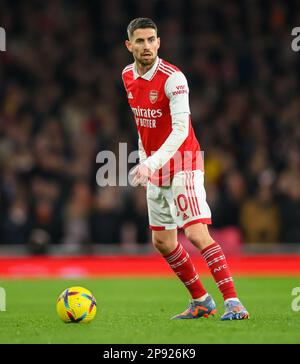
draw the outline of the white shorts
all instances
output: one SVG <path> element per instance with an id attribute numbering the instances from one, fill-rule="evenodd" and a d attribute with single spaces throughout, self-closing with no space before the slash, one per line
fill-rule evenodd
<path id="1" fill-rule="evenodd" d="M 194 171 L 184 171 L 177 173 L 174 177 L 170 186 L 166 186 L 160 187 L 148 182 L 147 187 L 147 200 L 149 220 L 149 227 L 153 230 L 168 230 L 180 228 L 185 228 L 191 225 L 199 222 L 207 224 L 211 224 L 211 212 L 206 200 L 206 194 L 204 186 L 204 173 L 199 169 Z"/>

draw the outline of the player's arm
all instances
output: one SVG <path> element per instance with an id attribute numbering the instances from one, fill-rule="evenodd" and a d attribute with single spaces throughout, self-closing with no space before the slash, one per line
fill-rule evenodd
<path id="1" fill-rule="evenodd" d="M 142 143 L 141 138 L 139 133 L 138 143 L 138 147 L 139 161 L 140 164 L 144 162 L 147 158 L 147 156 Z"/>
<path id="2" fill-rule="evenodd" d="M 133 186 L 140 184 L 145 186 L 147 183 L 148 179 L 151 175 L 152 173 L 144 164 L 147 158 L 147 156 L 142 143 L 140 135 L 139 136 L 138 140 L 138 144 L 139 164 L 129 173 L 134 176 L 132 182 Z"/>
<path id="3" fill-rule="evenodd" d="M 175 72 L 167 79 L 165 86 L 165 91 L 167 96 L 170 100 L 170 110 L 172 121 L 172 131 L 160 148 L 152 155 L 146 159 L 143 163 L 152 173 L 161 168 L 172 158 L 188 136 L 189 130 L 189 116 L 190 112 L 188 95 L 189 91 L 187 81 L 182 72 Z"/>

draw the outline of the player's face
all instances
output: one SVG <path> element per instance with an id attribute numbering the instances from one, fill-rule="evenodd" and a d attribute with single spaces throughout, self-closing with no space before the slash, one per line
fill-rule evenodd
<path id="1" fill-rule="evenodd" d="M 155 61 L 160 44 L 160 39 L 157 35 L 155 29 L 149 28 L 145 29 L 136 29 L 133 33 L 132 37 L 126 41 L 126 45 L 128 49 L 133 55 L 136 61 L 140 63 L 143 66 L 152 65 Z"/>

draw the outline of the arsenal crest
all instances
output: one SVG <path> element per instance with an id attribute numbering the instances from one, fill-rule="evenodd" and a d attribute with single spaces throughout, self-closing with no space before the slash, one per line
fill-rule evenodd
<path id="1" fill-rule="evenodd" d="M 149 99 L 152 104 L 153 104 L 157 101 L 158 97 L 158 91 L 156 90 L 151 90 L 149 93 Z"/>

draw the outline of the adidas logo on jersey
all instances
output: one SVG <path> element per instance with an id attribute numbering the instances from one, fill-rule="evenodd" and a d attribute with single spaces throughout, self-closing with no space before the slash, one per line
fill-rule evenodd
<path id="1" fill-rule="evenodd" d="M 128 99 L 133 99 L 133 97 L 132 92 L 129 92 L 128 95 Z"/>
<path id="2" fill-rule="evenodd" d="M 183 215 L 183 220 L 189 219 L 188 218 L 188 216 L 185 212 Z"/>

